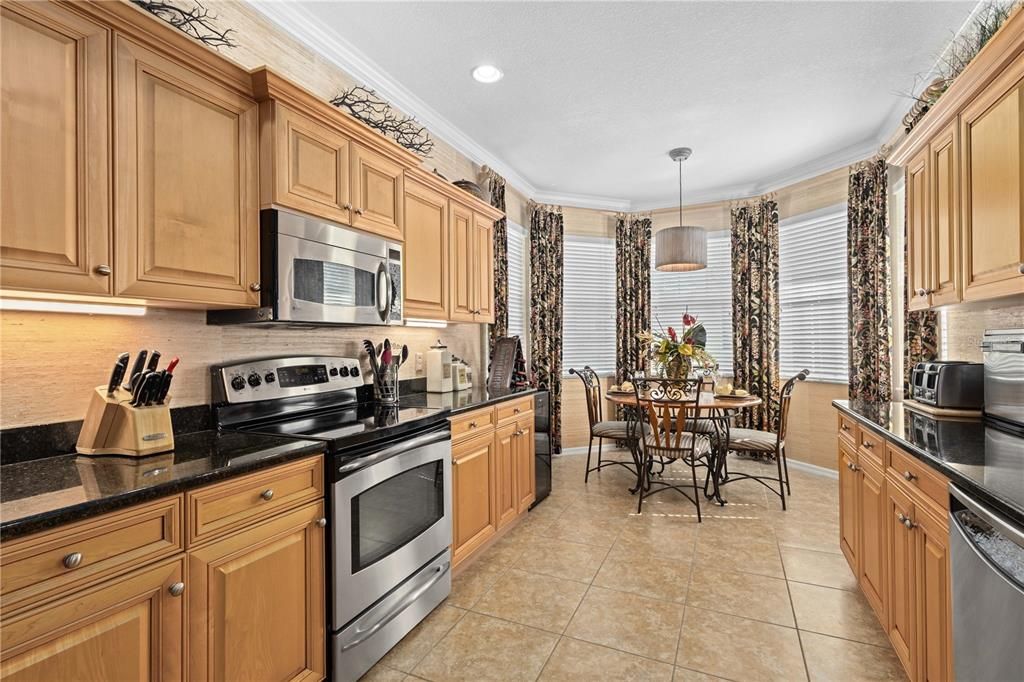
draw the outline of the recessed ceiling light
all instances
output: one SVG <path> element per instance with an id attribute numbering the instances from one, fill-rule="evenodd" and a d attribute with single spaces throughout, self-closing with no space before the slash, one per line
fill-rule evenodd
<path id="1" fill-rule="evenodd" d="M 473 78 L 479 82 L 488 84 L 497 82 L 503 78 L 503 72 L 495 66 L 488 64 L 482 64 L 473 69 L 472 74 Z"/>

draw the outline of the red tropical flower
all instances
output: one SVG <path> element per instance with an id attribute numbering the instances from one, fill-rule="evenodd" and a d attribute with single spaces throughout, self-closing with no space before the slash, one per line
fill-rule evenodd
<path id="1" fill-rule="evenodd" d="M 686 345 L 687 344 L 690 345 L 694 345 L 695 342 L 693 338 L 691 337 L 690 337 L 685 340 Z"/>
<path id="2" fill-rule="evenodd" d="M 672 328 L 671 326 L 667 328 L 667 333 L 669 337 L 673 342 L 677 342 L 677 336 L 675 331 L 673 327 Z"/>
<path id="3" fill-rule="evenodd" d="M 696 317 L 688 313 L 684 313 L 682 320 L 684 325 L 687 326 L 692 326 L 696 321 Z"/>

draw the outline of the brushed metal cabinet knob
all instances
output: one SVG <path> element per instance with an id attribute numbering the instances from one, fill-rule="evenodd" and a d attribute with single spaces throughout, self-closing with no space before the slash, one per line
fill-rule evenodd
<path id="1" fill-rule="evenodd" d="M 916 479 L 917 477 L 916 475 L 909 471 L 904 471 L 902 475 L 904 479 L 908 481 L 912 481 Z"/>
<path id="2" fill-rule="evenodd" d="M 177 582 L 169 587 L 168 591 L 172 596 L 177 597 L 181 596 L 185 590 L 185 584 L 182 582 Z"/>
<path id="3" fill-rule="evenodd" d="M 254 283 L 250 283 L 249 287 L 251 291 L 257 292 L 261 290 L 261 284 L 258 282 L 252 282 Z"/>
<path id="4" fill-rule="evenodd" d="M 109 276 L 112 272 L 112 268 L 108 265 L 102 264 L 95 267 L 95 273 L 104 276 Z"/>
<path id="5" fill-rule="evenodd" d="M 354 212 L 358 215 L 363 215 L 364 213 L 364 209 L 360 208 L 356 208 Z"/>
<path id="6" fill-rule="evenodd" d="M 317 518 L 316 525 L 321 528 L 322 528 L 326 527 L 327 523 L 327 519 L 323 517 L 322 517 L 318 519 Z"/>
<path id="7" fill-rule="evenodd" d="M 1021 274 L 1024 274 L 1024 263 L 1021 263 L 1018 268 L 1018 272 Z"/>
<path id="8" fill-rule="evenodd" d="M 272 489 L 268 489 L 261 492 L 260 496 L 263 500 L 268 501 L 272 500 L 274 496 L 274 492 Z"/>
<path id="9" fill-rule="evenodd" d="M 83 559 L 83 555 L 78 552 L 74 552 L 63 557 L 62 562 L 63 566 L 68 569 L 72 569 L 78 567 L 81 563 Z"/>

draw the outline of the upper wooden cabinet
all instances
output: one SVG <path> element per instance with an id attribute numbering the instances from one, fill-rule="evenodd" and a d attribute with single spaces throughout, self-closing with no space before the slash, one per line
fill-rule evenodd
<path id="1" fill-rule="evenodd" d="M 257 305 L 259 301 L 259 230 L 257 194 L 257 104 L 252 100 L 241 96 L 148 49 L 123 38 L 116 39 L 115 104 L 116 135 L 115 148 L 117 262 L 115 270 L 117 294 L 132 297 L 199 301 L 213 305 Z"/>
<path id="2" fill-rule="evenodd" d="M 1015 12 L 889 157 L 892 164 L 905 166 L 907 190 L 908 276 L 908 301 L 911 309 L 1024 294 L 1024 85 L 1024 12 Z"/>
<path id="3" fill-rule="evenodd" d="M 352 226 L 399 242 L 403 240 L 403 194 L 402 189 L 403 169 L 400 165 L 358 144 L 353 147 L 352 162 L 352 181 L 353 213 Z"/>
<path id="4" fill-rule="evenodd" d="M 494 272 L 493 219 L 475 212 L 474 221 L 473 261 L 475 265 L 474 282 L 474 321 L 481 323 L 494 323 Z"/>
<path id="5" fill-rule="evenodd" d="M 105 295 L 113 293 L 111 269 L 109 129 L 110 125 L 110 30 L 72 11 L 52 3 L 4 3 L 0 8 L 0 167 L 0 287 L 60 293 Z"/>
<path id="6" fill-rule="evenodd" d="M 407 176 L 404 185 L 405 198 L 404 301 L 404 315 L 408 317 L 446 320 L 449 312 L 449 212 L 448 199 L 442 194 Z"/>
<path id="7" fill-rule="evenodd" d="M 475 310 L 475 295 L 474 286 L 476 272 L 473 266 L 474 251 L 473 247 L 474 233 L 474 219 L 472 211 L 464 205 L 453 201 L 450 205 L 450 237 L 451 261 L 450 272 L 451 302 L 450 319 L 454 321 L 474 322 Z"/>

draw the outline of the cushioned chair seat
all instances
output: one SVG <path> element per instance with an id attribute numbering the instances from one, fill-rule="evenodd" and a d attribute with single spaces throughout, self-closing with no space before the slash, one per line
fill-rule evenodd
<path id="1" fill-rule="evenodd" d="M 690 454 L 690 445 L 694 438 L 694 434 L 685 433 L 680 436 L 678 446 L 676 444 L 674 435 L 667 437 L 672 447 L 659 447 L 652 437 L 646 439 L 644 445 L 649 454 L 670 459 L 677 459 Z M 711 452 L 711 443 L 707 438 L 698 434 L 693 449 L 693 456 L 700 457 L 706 455 Z"/>
<path id="2" fill-rule="evenodd" d="M 596 423 L 593 427 L 592 432 L 595 437 L 610 438 L 628 438 L 628 429 L 626 421 L 617 421 L 609 420 Z"/>
<path id="3" fill-rule="evenodd" d="M 777 436 L 775 433 L 743 428 L 732 428 L 730 431 L 729 448 L 736 450 L 774 452 L 777 444 Z"/>
<path id="4" fill-rule="evenodd" d="M 699 433 L 711 434 L 716 432 L 714 420 L 707 418 L 698 418 L 693 428 L 693 430 Z"/>

